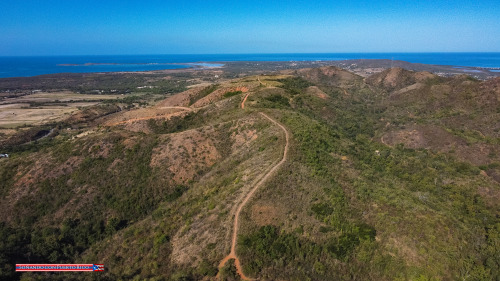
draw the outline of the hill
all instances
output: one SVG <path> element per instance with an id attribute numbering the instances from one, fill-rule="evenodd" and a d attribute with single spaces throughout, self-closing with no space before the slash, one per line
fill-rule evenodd
<path id="1" fill-rule="evenodd" d="M 375 74 L 367 78 L 366 81 L 368 84 L 374 86 L 388 90 L 400 90 L 407 87 L 417 88 L 421 85 L 416 83 L 425 83 L 425 81 L 439 78 L 431 73 L 427 72 L 416 72 L 410 71 L 400 68 L 391 68 L 376 74 Z"/>
<path id="2" fill-rule="evenodd" d="M 43 280 L 143 279 L 156 280 L 236 280 L 248 278 L 271 280 L 498 280 L 500 276 L 500 80 L 479 81 L 465 76 L 447 78 L 395 68 L 365 78 L 336 67 L 322 67 L 284 71 L 270 75 L 248 76 L 201 85 L 146 106 L 113 107 L 77 112 L 55 124 L 56 132 L 42 139 L 33 138 L 33 132 L 21 131 L 1 143 L 3 151 L 12 157 L 0 159 L 0 234 L 6 238 L 0 243 L 1 279 Z M 14 263 L 104 263 L 107 272 L 90 274 L 70 273 L 16 273 L 11 270 Z"/>

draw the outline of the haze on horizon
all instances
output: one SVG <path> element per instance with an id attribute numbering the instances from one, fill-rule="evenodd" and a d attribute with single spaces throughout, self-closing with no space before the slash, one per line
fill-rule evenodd
<path id="1" fill-rule="evenodd" d="M 169 54 L 271 53 L 403 52 L 500 52 L 500 5 L 494 0 L 474 1 L 463 0 L 451 1 L 438 0 L 430 1 L 315 1 L 292 0 L 288 1 L 201 1 L 158 1 L 95 1 L 20 0 L 16 1 L 5 1 L 0 12 L 0 56 L 51 55 Z"/>

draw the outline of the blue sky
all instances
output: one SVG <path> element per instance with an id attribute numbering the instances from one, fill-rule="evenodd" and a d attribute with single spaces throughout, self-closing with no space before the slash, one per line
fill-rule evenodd
<path id="1" fill-rule="evenodd" d="M 497 0 L 467 1 L 463 0 L 403 1 L 384 0 L 360 1 L 304 1 L 300 0 L 278 1 L 250 1 L 186 0 L 137 1 L 91 0 L 80 1 L 66 0 L 17 0 L 2 2 L 0 9 L 0 56 L 25 55 L 84 55 L 127 54 L 204 54 L 227 53 L 308 53 L 361 52 L 500 52 L 500 6 Z"/>

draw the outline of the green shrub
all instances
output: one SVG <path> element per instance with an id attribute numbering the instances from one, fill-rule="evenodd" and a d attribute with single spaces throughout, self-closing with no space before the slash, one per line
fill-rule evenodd
<path id="1" fill-rule="evenodd" d="M 223 98 L 228 98 L 242 93 L 242 91 L 229 91 L 231 92 L 226 92 L 223 96 L 225 97 Z"/>
<path id="2" fill-rule="evenodd" d="M 290 94 L 295 95 L 297 95 L 303 92 L 303 90 L 313 85 L 313 84 L 302 78 L 298 77 L 287 77 L 289 78 L 279 79 L 277 81 L 283 84 L 279 87 L 281 87 L 287 90 Z"/>
<path id="3" fill-rule="evenodd" d="M 276 104 L 276 105 L 281 106 L 289 107 L 290 106 L 289 99 L 279 94 L 272 94 L 266 97 L 265 96 L 265 100 L 269 101 Z"/>

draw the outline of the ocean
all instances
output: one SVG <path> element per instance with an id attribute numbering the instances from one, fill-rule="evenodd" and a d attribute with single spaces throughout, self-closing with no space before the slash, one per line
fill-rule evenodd
<path id="1" fill-rule="evenodd" d="M 202 62 L 208 65 L 217 65 L 216 62 L 247 61 L 333 61 L 353 59 L 391 59 L 417 63 L 440 65 L 461 66 L 492 68 L 500 68 L 500 53 L 336 53 L 318 54 L 238 54 L 190 55 L 126 55 L 94 56 L 64 56 L 0 57 L 0 78 L 15 77 L 26 77 L 46 74 L 63 73 L 80 73 L 130 71 L 144 71 L 185 68 L 190 67 L 194 64 Z"/>

